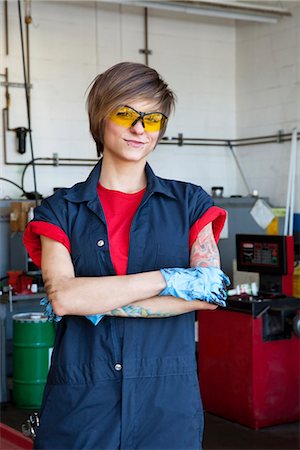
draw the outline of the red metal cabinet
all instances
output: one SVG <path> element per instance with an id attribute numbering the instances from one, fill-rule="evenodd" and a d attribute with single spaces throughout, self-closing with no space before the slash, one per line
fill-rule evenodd
<path id="1" fill-rule="evenodd" d="M 209 412 L 256 429 L 277 424 L 298 421 L 300 414 L 300 340 L 294 335 L 289 339 L 276 340 L 264 342 L 262 332 L 262 318 L 255 318 L 250 314 L 219 309 L 214 311 L 202 311 L 198 313 L 198 368 L 201 391 L 204 409 Z"/>

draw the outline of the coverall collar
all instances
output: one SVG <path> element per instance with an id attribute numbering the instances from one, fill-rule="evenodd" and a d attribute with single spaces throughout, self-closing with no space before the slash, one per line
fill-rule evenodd
<path id="1" fill-rule="evenodd" d="M 100 176 L 102 164 L 102 160 L 101 158 L 93 169 L 85 182 L 79 183 L 69 189 L 65 196 L 66 199 L 70 201 L 75 203 L 79 203 L 92 200 L 98 196 L 97 191 L 97 186 Z M 145 172 L 146 170 L 147 184 L 147 193 L 151 194 L 157 192 L 172 198 L 176 199 L 175 195 L 172 193 L 171 189 L 168 185 L 164 180 L 156 176 L 148 163 L 146 163 Z"/>

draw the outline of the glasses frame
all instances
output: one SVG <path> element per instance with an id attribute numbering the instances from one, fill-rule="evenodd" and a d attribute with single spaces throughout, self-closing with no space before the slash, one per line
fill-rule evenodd
<path id="1" fill-rule="evenodd" d="M 132 123 L 129 128 L 130 128 L 136 125 L 138 121 L 141 121 L 143 127 L 145 130 L 144 118 L 145 116 L 153 114 L 161 114 L 164 120 L 162 120 L 162 125 L 158 131 L 160 131 L 164 127 L 167 120 L 168 120 L 168 116 L 167 116 L 163 113 L 158 111 L 148 112 L 144 112 L 138 111 L 132 107 L 128 105 L 120 105 L 116 110 L 117 112 L 120 108 L 125 107 L 130 109 L 136 113 L 137 113 L 139 117 L 136 118 Z"/>

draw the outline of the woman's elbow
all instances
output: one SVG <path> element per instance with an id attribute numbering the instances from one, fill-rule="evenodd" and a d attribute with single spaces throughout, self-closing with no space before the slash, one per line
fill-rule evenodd
<path id="1" fill-rule="evenodd" d="M 66 286 L 65 284 L 66 280 L 60 280 L 56 283 L 45 283 L 45 286 L 48 298 L 53 310 L 56 315 L 61 316 L 68 314 L 67 307 L 69 303 L 66 297 Z"/>
<path id="2" fill-rule="evenodd" d="M 67 314 L 67 313 L 63 299 L 60 293 L 56 291 L 49 293 L 48 291 L 47 295 L 48 299 L 51 305 L 53 312 L 58 316 L 63 316 Z"/>

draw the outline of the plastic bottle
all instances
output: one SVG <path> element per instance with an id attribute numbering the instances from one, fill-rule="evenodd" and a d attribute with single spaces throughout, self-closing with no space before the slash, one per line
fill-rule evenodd
<path id="1" fill-rule="evenodd" d="M 34 215 L 34 208 L 35 207 L 31 206 L 28 211 L 27 218 L 27 219 L 29 223 L 32 219 L 33 221 Z"/>

